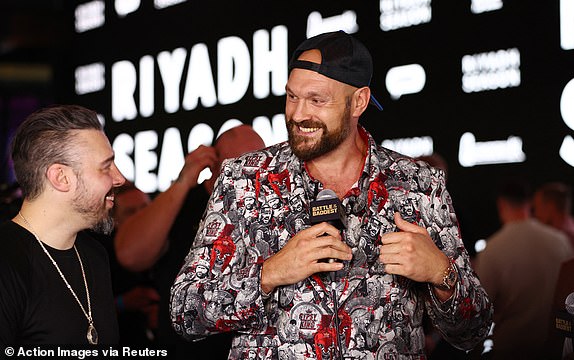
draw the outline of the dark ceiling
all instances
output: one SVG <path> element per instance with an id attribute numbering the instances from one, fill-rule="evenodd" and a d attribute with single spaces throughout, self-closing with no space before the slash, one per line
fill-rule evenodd
<path id="1" fill-rule="evenodd" d="M 65 28 L 70 22 L 65 19 L 65 0 L 1 0 L 0 5 L 0 91 L 5 94 L 11 90 L 21 90 L 27 87 L 44 86 L 52 81 L 53 71 L 52 65 L 58 49 L 65 41 Z"/>

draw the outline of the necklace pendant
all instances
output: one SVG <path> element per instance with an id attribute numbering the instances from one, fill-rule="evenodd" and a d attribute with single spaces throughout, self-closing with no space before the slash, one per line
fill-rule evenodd
<path id="1" fill-rule="evenodd" d="M 90 323 L 88 328 L 87 335 L 87 339 L 90 344 L 94 345 L 98 344 L 98 335 L 93 323 Z"/>

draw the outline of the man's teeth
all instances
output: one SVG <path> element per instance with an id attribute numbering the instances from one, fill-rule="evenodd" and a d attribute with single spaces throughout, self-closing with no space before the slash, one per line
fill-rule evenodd
<path id="1" fill-rule="evenodd" d="M 112 201 L 114 201 L 114 195 L 110 195 L 106 196 L 106 199 Z"/>
<path id="2" fill-rule="evenodd" d="M 309 133 L 314 132 L 319 130 L 321 128 L 308 128 L 300 127 L 300 129 L 302 132 Z"/>

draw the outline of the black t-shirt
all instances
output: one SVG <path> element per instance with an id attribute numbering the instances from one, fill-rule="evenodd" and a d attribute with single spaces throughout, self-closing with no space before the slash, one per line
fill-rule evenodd
<path id="1" fill-rule="evenodd" d="M 0 224 L 0 345 L 33 344 L 87 344 L 88 321 L 77 302 L 52 263 L 31 233 L 11 220 Z M 118 340 L 118 331 L 117 318 L 114 306 L 108 260 L 106 252 L 102 245 L 83 232 L 79 232 L 75 243 L 83 264 L 88 285 L 93 319 L 99 338 L 99 344 L 116 344 Z M 88 310 L 85 287 L 79 262 L 73 248 L 66 250 L 58 250 L 43 244 L 54 259 L 86 310 Z"/>
<path id="2" fill-rule="evenodd" d="M 148 332 L 154 330 L 149 328 L 148 315 L 143 309 L 134 309 L 124 306 L 117 307 L 118 304 L 117 299 L 133 289 L 141 287 L 154 288 L 149 275 L 149 271 L 135 272 L 129 271 L 118 262 L 114 246 L 114 241 L 115 231 L 110 235 L 101 234 L 88 231 L 89 235 L 101 243 L 107 251 L 110 267 L 110 271 L 112 279 L 112 288 L 113 294 L 116 300 L 116 309 L 118 314 L 119 336 L 119 345 L 128 345 L 149 346 L 154 343 L 154 339 L 149 337 Z"/>

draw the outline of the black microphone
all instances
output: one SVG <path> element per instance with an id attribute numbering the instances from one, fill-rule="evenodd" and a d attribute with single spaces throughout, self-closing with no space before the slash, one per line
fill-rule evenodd
<path id="1" fill-rule="evenodd" d="M 310 202 L 310 221 L 311 225 L 317 224 L 325 221 L 340 230 L 346 229 L 347 225 L 345 212 L 341 203 L 338 197 L 334 191 L 329 189 L 324 189 L 318 193 L 316 200 Z M 330 272 L 329 276 L 331 283 L 331 291 L 333 302 L 333 309 L 335 329 L 337 329 L 336 334 L 335 347 L 339 359 L 343 359 L 341 347 L 342 342 L 340 337 L 339 328 L 339 306 L 336 288 L 337 283 L 335 272 Z M 319 260 L 322 262 L 334 263 L 338 259 L 329 258 Z"/>
<path id="2" fill-rule="evenodd" d="M 310 221 L 311 225 L 317 224 L 325 221 L 340 230 L 346 229 L 346 215 L 339 199 L 335 192 L 329 189 L 324 189 L 318 193 L 316 200 L 310 202 Z M 335 259 L 323 259 L 322 262 L 327 262 L 331 263 L 335 261 Z"/>
<path id="3" fill-rule="evenodd" d="M 555 321 L 554 320 L 556 330 L 564 336 L 570 338 L 574 337 L 574 292 L 571 292 L 565 299 L 565 306 L 558 309 L 554 311 Z"/>
<path id="4" fill-rule="evenodd" d="M 337 229 L 342 230 L 346 228 L 346 215 L 339 199 L 335 192 L 329 189 L 324 189 L 318 193 L 316 200 L 310 202 L 310 221 L 311 225 L 317 224 L 322 222 L 326 222 L 336 227 Z"/>

